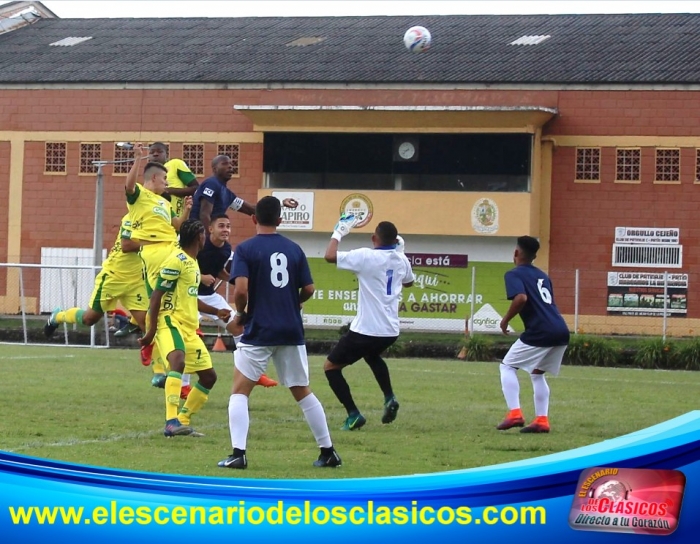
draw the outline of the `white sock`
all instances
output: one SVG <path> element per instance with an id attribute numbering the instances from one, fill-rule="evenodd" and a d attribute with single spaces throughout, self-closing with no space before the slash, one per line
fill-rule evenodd
<path id="1" fill-rule="evenodd" d="M 307 422 L 319 447 L 328 448 L 332 446 L 332 443 L 324 410 L 320 402 L 313 393 L 307 396 L 297 403 L 303 412 Z"/>
<path id="2" fill-rule="evenodd" d="M 232 447 L 244 450 L 246 449 L 248 430 L 249 432 L 249 424 L 248 397 L 240 394 L 231 394 L 228 407 L 229 419 L 229 425 Z"/>
<path id="3" fill-rule="evenodd" d="M 509 365 L 501 364 L 500 369 L 502 390 L 509 410 L 520 409 L 519 392 L 519 381 L 516 373 L 517 369 Z"/>
<path id="4" fill-rule="evenodd" d="M 536 416 L 548 416 L 548 410 L 550 394 L 550 390 L 544 374 L 532 374 L 530 375 L 533 387 L 534 395 L 535 412 Z"/>
<path id="5" fill-rule="evenodd" d="M 190 385 L 191 374 L 182 374 L 182 387 L 184 387 Z"/>
<path id="6" fill-rule="evenodd" d="M 234 346 L 238 346 L 236 345 L 241 341 L 243 334 L 237 336 L 233 336 L 234 344 Z"/>

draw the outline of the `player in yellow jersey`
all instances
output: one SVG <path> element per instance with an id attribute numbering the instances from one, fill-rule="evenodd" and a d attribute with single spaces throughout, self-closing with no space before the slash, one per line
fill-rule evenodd
<path id="1" fill-rule="evenodd" d="M 125 187 L 127 204 L 132 220 L 133 231 L 132 238 L 140 244 L 140 255 L 144 265 L 147 294 L 150 296 L 161 269 L 161 265 L 177 246 L 177 231 L 183 221 L 187 219 L 191 205 L 191 199 L 187 198 L 182 212 L 179 216 L 175 215 L 168 200 L 162 195 L 167 187 L 165 167 L 159 163 L 149 162 L 145 166 L 143 176 L 144 180 L 143 184 L 136 183 L 141 160 L 146 156 L 142 144 L 137 144 L 134 148 L 134 162 L 126 178 Z M 148 367 L 153 359 L 153 385 L 160 386 L 165 372 L 164 364 L 157 355 L 153 357 L 153 347 L 145 344 L 141 353 L 142 363 Z"/>
<path id="2" fill-rule="evenodd" d="M 175 249 L 163 263 L 150 300 L 148 331 L 140 341 L 145 347 L 155 339 L 159 351 L 166 359 L 170 367 L 165 384 L 166 421 L 164 435 L 168 437 L 188 435 L 193 436 L 203 436 L 190 428 L 190 417 L 201 409 L 208 399 L 209 393 L 217 379 L 209 353 L 203 341 L 196 333 L 199 326 L 199 312 L 209 313 L 227 321 L 230 316 L 230 309 L 217 309 L 197 299 L 201 276 L 196 257 L 205 244 L 205 231 L 201 221 L 187 220 L 180 227 L 180 248 Z M 199 379 L 180 410 L 179 405 L 183 372 L 198 374 Z"/>
<path id="3" fill-rule="evenodd" d="M 171 205 L 178 216 L 184 207 L 184 201 L 185 197 L 194 195 L 198 185 L 195 175 L 191 171 L 187 164 L 181 159 L 173 158 L 169 158 L 167 146 L 163 143 L 159 142 L 155 142 L 149 147 L 150 161 L 162 164 L 166 169 L 167 192 L 171 197 Z"/>
<path id="4" fill-rule="evenodd" d="M 95 279 L 95 286 L 87 310 L 75 307 L 65 310 L 57 309 L 53 311 L 44 328 L 45 335 L 50 338 L 61 323 L 81 323 L 88 326 L 96 325 L 106 312 L 110 312 L 116 309 L 119 302 L 130 312 L 140 328 L 145 331 L 145 319 L 148 306 L 148 297 L 142 277 L 142 262 L 138 254 L 139 244 L 132 239 L 133 227 L 130 215 L 128 214 L 122 218 L 118 235 L 114 244 Z"/>

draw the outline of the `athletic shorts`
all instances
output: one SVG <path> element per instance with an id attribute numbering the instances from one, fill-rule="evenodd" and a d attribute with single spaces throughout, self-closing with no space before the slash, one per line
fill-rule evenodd
<path id="1" fill-rule="evenodd" d="M 272 359 L 277 372 L 279 382 L 286 387 L 303 386 L 309 386 L 308 358 L 305 345 L 279 346 L 256 346 L 239 343 L 234 354 L 235 367 L 248 379 L 257 382 L 266 371 L 268 361 Z"/>
<path id="2" fill-rule="evenodd" d="M 555 375 L 559 374 L 563 356 L 567 348 L 566 344 L 562 346 L 542 347 L 532 346 L 524 343 L 519 339 L 510 347 L 502 363 L 531 373 L 535 370 L 540 370 Z"/>
<path id="3" fill-rule="evenodd" d="M 115 276 L 112 272 L 106 271 L 102 271 L 95 277 L 95 283 L 93 292 L 90 298 L 89 307 L 95 311 L 102 313 L 110 312 L 116 309 L 119 302 L 125 308 L 131 312 L 136 311 L 148 311 L 149 301 L 145 285 L 142 278 L 138 277 L 127 280 Z"/>
<path id="4" fill-rule="evenodd" d="M 157 242 L 159 243 L 146 244 L 142 246 L 139 254 L 144 264 L 144 272 L 146 283 L 146 287 L 149 297 L 155 287 L 164 262 L 177 248 L 177 244 L 172 242 Z"/>
<path id="5" fill-rule="evenodd" d="M 233 310 L 229 304 L 223 296 L 217 293 L 214 293 L 210 295 L 200 295 L 198 299 L 211 306 L 218 309 L 229 309 L 233 314 Z M 227 323 L 217 317 L 216 315 L 200 313 L 200 321 L 204 318 L 214 322 L 221 328 L 226 328 Z"/>
<path id="6" fill-rule="evenodd" d="M 209 369 L 213 367 L 210 355 L 204 343 L 194 330 L 189 330 L 181 325 L 173 316 L 160 316 L 155 338 L 155 342 L 158 350 L 166 367 L 168 366 L 167 356 L 173 351 L 180 350 L 185 352 L 185 372 L 190 374 Z"/>
<path id="7" fill-rule="evenodd" d="M 360 334 L 351 330 L 340 338 L 338 343 L 327 357 L 331 363 L 344 366 L 352 364 L 363 358 L 379 356 L 397 340 L 398 336 L 394 337 L 377 337 Z"/>

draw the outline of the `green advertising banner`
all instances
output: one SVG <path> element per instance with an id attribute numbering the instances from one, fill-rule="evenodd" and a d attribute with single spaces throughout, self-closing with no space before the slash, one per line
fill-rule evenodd
<path id="1" fill-rule="evenodd" d="M 412 264 L 416 280 L 413 286 L 403 290 L 399 311 L 402 329 L 464 332 L 465 320 L 471 316 L 473 300 L 473 332 L 500 333 L 500 321 L 510 304 L 505 295 L 504 273 L 513 267 L 512 263 L 474 262 L 467 263 L 466 255 L 445 255 L 406 254 Z M 320 258 L 308 258 L 316 289 L 313 298 L 305 303 L 303 311 L 304 323 L 309 326 L 328 327 L 339 327 L 351 321 L 357 310 L 358 286 L 356 276 L 349 272 L 339 270 L 333 265 Z M 522 322 L 517 318 L 510 323 L 514 330 L 522 330 Z M 474 292 L 472 293 L 472 269 L 475 270 Z"/>

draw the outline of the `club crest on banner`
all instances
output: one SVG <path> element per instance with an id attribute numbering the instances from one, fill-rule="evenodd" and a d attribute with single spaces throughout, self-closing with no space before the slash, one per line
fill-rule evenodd
<path id="1" fill-rule="evenodd" d="M 484 198 L 477 201 L 472 208 L 472 226 L 475 231 L 481 234 L 492 234 L 498 231 L 499 225 L 498 221 L 499 215 L 498 208 L 496 202 L 488 198 Z"/>
<path id="2" fill-rule="evenodd" d="M 340 214 L 352 214 L 360 218 L 360 220 L 355 226 L 355 228 L 359 228 L 363 227 L 369 223 L 373 215 L 373 206 L 371 200 L 365 195 L 358 193 L 354 193 L 345 198 L 340 205 Z"/>

